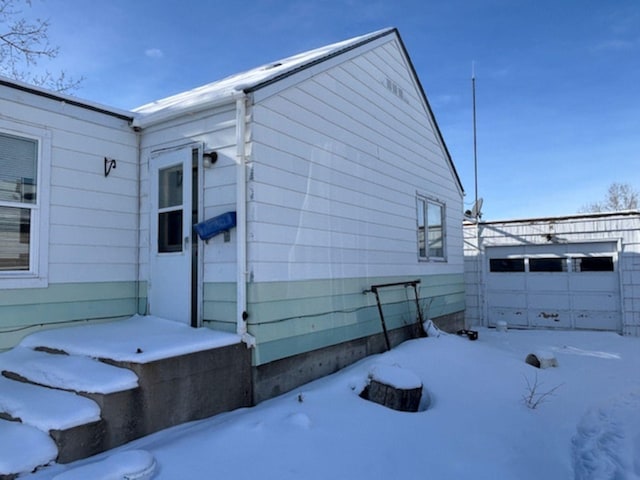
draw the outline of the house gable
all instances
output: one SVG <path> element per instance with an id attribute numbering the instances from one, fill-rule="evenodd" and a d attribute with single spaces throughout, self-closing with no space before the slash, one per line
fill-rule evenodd
<path id="1" fill-rule="evenodd" d="M 461 194 L 465 192 L 422 85 L 397 29 L 391 28 L 343 42 L 332 48 L 327 47 L 328 52 L 320 56 L 308 54 L 309 60 L 303 64 L 295 66 L 280 74 L 251 85 L 238 85 L 244 92 L 252 95 L 255 104 L 268 97 L 349 61 L 356 61 L 365 73 L 371 68 L 365 64 L 368 62 L 379 70 L 378 75 L 370 79 L 374 83 L 380 83 L 404 102 L 413 104 L 417 111 L 423 108 L 424 112 L 414 112 L 413 117 L 417 122 L 428 122 L 431 139 L 442 154 Z M 358 92 L 362 95 L 372 94 L 370 101 L 377 102 L 378 93 L 364 82 L 363 88 Z M 377 51 L 375 58 L 362 59 L 366 53 L 373 50 Z M 288 60 L 282 60 L 278 65 L 286 65 Z M 379 47 L 386 46 L 383 52 Z M 304 53 L 296 57 L 304 57 Z"/>
<path id="2" fill-rule="evenodd" d="M 304 271 L 307 259 L 318 264 L 314 272 L 299 273 L 307 278 L 330 278 L 339 269 L 339 276 L 356 277 L 366 272 L 387 275 L 423 271 L 423 266 L 416 262 L 416 193 L 445 205 L 453 242 L 449 258 L 451 264 L 460 264 L 459 235 L 455 231 L 460 222 L 461 194 L 459 183 L 429 111 L 424 108 L 422 92 L 414 80 L 399 43 L 392 37 L 385 37 L 358 49 L 353 49 L 339 57 L 335 56 L 321 66 L 317 64 L 303 74 L 290 76 L 278 83 L 271 83 L 253 94 L 251 138 L 252 192 L 252 217 L 261 246 L 256 245 L 272 273 L 256 274 L 256 278 L 282 278 L 290 275 L 297 262 Z M 286 225 L 297 240 L 292 248 L 283 246 L 278 229 Z M 281 256 L 265 251 L 270 240 L 282 247 Z M 281 273 L 275 271 L 276 257 L 281 264 Z M 387 252 L 386 256 L 376 255 L 374 251 Z M 332 244 L 339 237 L 342 245 Z M 283 82 L 291 84 L 282 89 Z"/>

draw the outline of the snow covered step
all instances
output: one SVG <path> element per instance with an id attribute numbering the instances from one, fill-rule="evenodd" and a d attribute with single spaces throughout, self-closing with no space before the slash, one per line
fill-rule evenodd
<path id="1" fill-rule="evenodd" d="M 54 439 L 58 452 L 57 462 L 64 463 L 97 453 L 103 449 L 102 445 L 105 426 L 100 417 L 100 408 L 96 402 L 75 393 L 12 380 L 0 375 L 0 417 L 14 419 L 48 433 Z"/>
<path id="2" fill-rule="evenodd" d="M 11 478 L 17 474 L 30 472 L 38 466 L 46 465 L 56 459 L 58 451 L 54 442 L 51 437 L 37 428 L 17 422 L 13 422 L 0 419 L 0 478 Z"/>
<path id="3" fill-rule="evenodd" d="M 100 420 L 100 409 L 97 403 L 92 400 L 70 392 L 42 387 L 27 383 L 15 381 L 0 376 L 0 413 L 3 413 L 46 432 L 50 430 L 64 430 Z"/>
<path id="4" fill-rule="evenodd" d="M 102 460 L 76 467 L 59 474 L 55 476 L 53 480 L 120 480 L 125 479 L 146 480 L 152 478 L 156 469 L 156 462 L 154 456 L 149 452 L 142 450 L 132 450 L 115 453 Z"/>
<path id="5" fill-rule="evenodd" d="M 17 347 L 0 355 L 0 370 L 4 376 L 14 377 L 13 373 L 26 380 L 33 383 L 59 389 L 88 393 L 107 394 L 138 388 L 138 378 L 132 371 L 106 364 L 88 357 L 72 355 L 52 354 L 23 347 Z"/>

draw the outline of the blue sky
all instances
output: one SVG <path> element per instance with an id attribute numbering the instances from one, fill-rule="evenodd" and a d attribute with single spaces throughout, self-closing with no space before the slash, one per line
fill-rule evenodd
<path id="1" fill-rule="evenodd" d="M 636 0 L 394 0 L 325 0 L 209 0 L 135 0 L 89 1 L 85 0 L 34 0 L 29 14 L 51 19 L 50 39 L 61 48 L 58 59 L 39 65 L 51 71 L 64 70 L 68 75 L 86 78 L 77 96 L 111 106 L 129 109 L 287 56 L 390 26 L 398 28 L 431 104 L 466 191 L 465 207 L 470 208 L 474 197 L 471 79 L 471 64 L 475 62 L 477 94 L 479 196 L 484 198 L 484 220 L 574 214 L 585 204 L 603 199 L 610 182 L 628 183 L 640 191 L 640 2 Z"/>

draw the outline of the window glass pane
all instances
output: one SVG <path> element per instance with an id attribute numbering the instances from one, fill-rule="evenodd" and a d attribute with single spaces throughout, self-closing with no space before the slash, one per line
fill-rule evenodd
<path id="1" fill-rule="evenodd" d="M 0 207 L 0 271 L 29 271 L 30 234 L 30 209 L 26 208 Z"/>
<path id="2" fill-rule="evenodd" d="M 37 167 L 37 141 L 0 133 L 0 201 L 23 203 L 36 203 Z"/>
<path id="3" fill-rule="evenodd" d="M 428 225 L 428 239 L 429 257 L 444 257 L 444 241 L 443 234 L 442 213 L 443 207 L 440 205 L 428 203 L 427 219 Z"/>
<path id="4" fill-rule="evenodd" d="M 575 265 L 575 270 L 581 272 L 593 272 L 614 271 L 614 263 L 612 257 L 584 257 L 580 258 L 574 258 L 573 261 Z"/>
<path id="5" fill-rule="evenodd" d="M 182 188 L 183 184 L 183 173 L 182 164 L 159 170 L 159 208 L 161 209 L 174 206 L 182 205 L 183 201 L 183 192 Z"/>
<path id="6" fill-rule="evenodd" d="M 567 272 L 567 264 L 566 259 L 562 258 L 529 258 L 529 272 Z"/>
<path id="7" fill-rule="evenodd" d="M 182 209 L 173 211 L 159 213 L 158 218 L 158 253 L 181 252 L 182 250 L 182 244 L 183 220 Z"/>
<path id="8" fill-rule="evenodd" d="M 425 201 L 421 199 L 418 199 L 417 206 L 417 213 L 418 235 L 418 240 L 419 258 L 426 258 L 427 254 L 426 250 L 425 235 Z"/>
<path id="9" fill-rule="evenodd" d="M 490 261 L 490 272 L 525 272 L 525 263 L 523 258 L 507 259 L 501 259 L 492 258 Z"/>

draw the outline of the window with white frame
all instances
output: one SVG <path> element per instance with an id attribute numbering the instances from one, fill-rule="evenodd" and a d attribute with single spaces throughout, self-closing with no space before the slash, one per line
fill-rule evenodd
<path id="1" fill-rule="evenodd" d="M 46 220 L 41 213 L 39 158 L 42 146 L 40 137 L 31 134 L 37 129 L 30 128 L 29 134 L 10 133 L 0 130 L 0 279 L 34 278 L 45 273 L 46 258 L 40 255 L 38 240 L 42 240 L 41 232 L 47 230 Z M 11 284 L 16 287 L 28 285 Z"/>
<path id="2" fill-rule="evenodd" d="M 418 195 L 417 200 L 418 256 L 420 260 L 445 260 L 445 246 L 444 205 L 440 203 Z"/>

